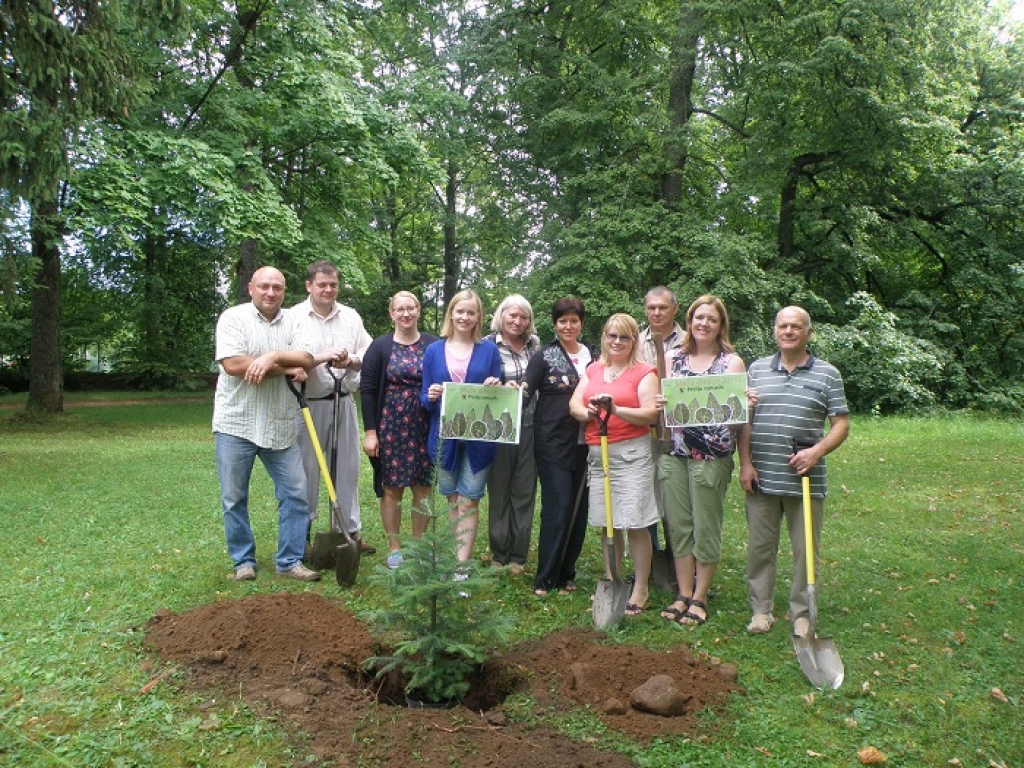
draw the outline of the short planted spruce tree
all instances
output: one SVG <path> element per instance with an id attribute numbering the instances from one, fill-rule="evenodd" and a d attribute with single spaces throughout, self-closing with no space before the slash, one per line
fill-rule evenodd
<path id="1" fill-rule="evenodd" d="M 480 569 L 475 562 L 459 562 L 456 556 L 457 545 L 456 524 L 449 521 L 447 502 L 435 494 L 434 498 L 424 501 L 420 511 L 430 518 L 426 533 L 419 539 L 409 536 L 402 536 L 403 563 L 395 570 L 379 565 L 369 580 L 384 587 L 387 594 L 387 607 L 365 612 L 364 617 L 393 653 L 370 658 L 364 664 L 380 678 L 395 669 L 406 681 L 405 691 L 409 700 L 432 704 L 449 704 L 459 702 L 470 689 L 470 677 L 507 638 L 512 627 L 512 619 L 493 609 L 495 602 L 477 599 L 496 569 Z"/>

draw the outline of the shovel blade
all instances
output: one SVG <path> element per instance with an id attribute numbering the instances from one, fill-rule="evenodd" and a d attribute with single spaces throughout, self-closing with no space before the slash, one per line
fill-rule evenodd
<path id="1" fill-rule="evenodd" d="M 803 672 L 812 685 L 821 690 L 826 688 L 837 689 L 841 686 L 845 676 L 844 666 L 834 641 L 830 638 L 820 638 L 810 635 L 806 637 L 793 636 L 793 644 L 798 661 Z"/>
<path id="2" fill-rule="evenodd" d="M 335 548 L 335 570 L 337 583 L 341 586 L 351 586 L 355 583 L 360 561 L 360 549 L 358 543 L 349 537 L 345 537 L 345 541 Z"/>
<path id="3" fill-rule="evenodd" d="M 630 591 L 630 586 L 625 582 L 602 578 L 597 583 L 592 606 L 592 612 L 595 624 L 598 629 L 607 630 L 618 624 L 624 617 Z"/>
<path id="4" fill-rule="evenodd" d="M 332 569 L 336 567 L 336 551 L 339 546 L 346 544 L 347 539 L 342 532 L 326 531 L 315 533 L 308 565 L 312 568 L 319 571 Z"/>

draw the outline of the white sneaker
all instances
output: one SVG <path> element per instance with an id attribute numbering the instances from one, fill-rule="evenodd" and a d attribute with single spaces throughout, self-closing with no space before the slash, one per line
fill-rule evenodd
<path id="1" fill-rule="evenodd" d="M 793 624 L 793 636 L 802 639 L 808 637 L 810 630 L 809 621 L 807 617 L 802 616 L 797 618 Z"/>
<path id="2" fill-rule="evenodd" d="M 400 551 L 396 550 L 391 552 L 387 555 L 386 564 L 388 568 L 393 570 L 399 568 L 404 559 Z"/>
<path id="3" fill-rule="evenodd" d="M 769 633 L 775 621 L 774 616 L 770 613 L 758 613 L 753 615 L 751 620 L 747 627 L 747 633 L 756 635 Z"/>

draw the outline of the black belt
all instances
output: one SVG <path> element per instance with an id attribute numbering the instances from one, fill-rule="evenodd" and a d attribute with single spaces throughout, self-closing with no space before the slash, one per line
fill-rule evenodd
<path id="1" fill-rule="evenodd" d="M 311 397 L 306 399 L 312 401 L 319 401 L 334 400 L 334 393 L 320 397 Z M 344 391 L 339 391 L 338 393 L 339 397 L 348 397 L 351 393 Z"/>

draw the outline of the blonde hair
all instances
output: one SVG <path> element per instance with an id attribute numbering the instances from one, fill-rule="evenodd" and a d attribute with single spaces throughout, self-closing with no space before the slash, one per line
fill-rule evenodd
<path id="1" fill-rule="evenodd" d="M 536 333 L 534 322 L 534 313 L 531 304 L 526 298 L 519 294 L 512 294 L 505 298 L 499 305 L 494 314 L 491 324 L 491 331 L 498 334 L 502 333 L 502 319 L 504 312 L 513 307 L 520 308 L 528 317 L 528 325 L 523 334 L 524 338 L 528 339 Z"/>
<path id="2" fill-rule="evenodd" d="M 690 329 L 693 317 L 697 310 L 702 306 L 708 305 L 713 307 L 719 315 L 720 322 L 718 336 L 719 351 L 734 352 L 730 339 L 730 323 L 728 313 L 724 304 L 721 299 L 713 295 L 707 294 L 699 297 L 692 302 L 686 314 L 683 348 L 690 355 L 697 351 L 696 344 L 693 340 Z"/>
<path id="3" fill-rule="evenodd" d="M 474 343 L 482 339 L 483 307 L 481 299 L 473 290 L 465 289 L 455 294 L 450 301 L 446 309 L 440 336 L 444 338 L 450 338 L 454 332 L 454 325 L 452 317 L 455 306 L 459 303 L 466 300 L 475 301 L 478 317 L 473 330 L 472 338 Z"/>
<path id="4" fill-rule="evenodd" d="M 635 319 L 626 313 L 616 313 L 608 318 L 602 329 L 600 362 L 606 366 L 610 364 L 608 341 L 605 334 L 612 332 L 625 336 L 631 336 L 632 342 L 627 367 L 631 367 L 640 362 L 639 327 Z"/>
<path id="5" fill-rule="evenodd" d="M 389 312 L 392 311 L 397 300 L 404 298 L 412 300 L 417 308 L 421 308 L 420 302 L 414 294 L 408 291 L 402 290 L 397 292 L 389 299 L 388 306 Z"/>

